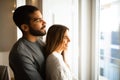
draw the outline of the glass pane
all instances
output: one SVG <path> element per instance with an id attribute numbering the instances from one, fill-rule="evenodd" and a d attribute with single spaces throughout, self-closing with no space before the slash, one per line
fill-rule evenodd
<path id="1" fill-rule="evenodd" d="M 99 33 L 100 31 L 99 35 L 100 33 L 99 42 L 99 71 L 100 69 L 99 76 L 99 80 L 120 80 L 120 0 L 100 0 L 100 24 L 99 31 L 100 29 Z"/>

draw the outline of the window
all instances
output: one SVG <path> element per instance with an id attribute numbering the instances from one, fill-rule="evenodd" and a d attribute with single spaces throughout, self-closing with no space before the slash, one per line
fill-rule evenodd
<path id="1" fill-rule="evenodd" d="M 100 34 L 98 42 L 99 43 L 98 47 L 99 47 L 100 52 L 97 53 L 99 57 L 99 67 L 98 65 L 99 71 L 99 76 L 98 80 L 120 80 L 120 0 L 100 0 L 100 9 L 99 14 L 100 14 L 99 18 L 98 22 L 99 20 L 99 36 Z"/>

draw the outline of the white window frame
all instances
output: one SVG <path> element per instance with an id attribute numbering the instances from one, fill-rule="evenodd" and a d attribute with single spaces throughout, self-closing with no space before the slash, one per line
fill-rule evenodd
<path id="1" fill-rule="evenodd" d="M 79 31 L 80 29 L 79 34 L 79 42 L 80 40 L 79 46 L 80 50 L 78 51 L 80 52 L 79 59 L 80 63 L 79 61 L 79 80 L 98 80 L 98 74 L 99 70 L 98 69 L 99 63 L 98 59 L 99 59 L 96 53 L 98 53 L 98 38 L 99 40 L 98 32 L 99 20 L 98 22 L 99 18 L 99 2 L 100 4 L 99 0 L 80 0 L 79 3 Z"/>
<path id="2" fill-rule="evenodd" d="M 90 45 L 94 44 L 92 42 L 92 33 L 93 35 L 92 30 L 93 32 L 92 27 L 92 2 L 94 1 L 86 0 L 83 0 L 79 1 L 79 31 L 80 29 L 79 34 L 79 42 L 80 40 L 79 46 L 80 50 L 78 51 L 80 52 L 79 59 L 80 63 L 79 61 L 79 73 L 80 77 L 79 75 L 79 80 L 95 80 L 90 78 L 93 78 L 91 77 L 92 75 L 93 69 L 92 71 L 92 66 L 94 66 L 92 63 L 92 55 L 93 57 L 92 52 L 92 47 L 94 47 Z"/>
<path id="3" fill-rule="evenodd" d="M 99 53 L 98 49 L 99 35 L 99 19 L 100 15 L 99 17 L 100 13 L 99 10 L 100 12 L 100 0 L 92 0 L 92 58 L 91 56 L 92 60 L 91 64 L 92 63 L 91 69 L 92 75 L 92 76 L 91 80 L 98 80 L 99 78 L 99 73 L 98 75 L 99 71 L 98 67 L 99 65 L 99 59 L 98 54 L 95 53 Z"/>

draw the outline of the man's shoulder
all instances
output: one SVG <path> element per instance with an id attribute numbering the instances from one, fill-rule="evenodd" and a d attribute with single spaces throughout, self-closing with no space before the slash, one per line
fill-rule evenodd
<path id="1" fill-rule="evenodd" d="M 22 57 L 20 56 L 25 57 L 23 56 L 31 57 L 32 56 L 31 51 L 32 51 L 30 47 L 29 45 L 28 47 L 28 44 L 22 40 L 20 38 L 13 46 L 11 50 L 10 51 L 10 56 L 12 57 L 16 57 L 14 56 L 18 57 Z"/>
<path id="2" fill-rule="evenodd" d="M 17 41 L 16 42 L 13 46 L 13 47 L 18 48 L 24 46 L 25 44 L 24 40 L 21 38 Z"/>
<path id="3" fill-rule="evenodd" d="M 12 52 L 10 53 L 20 51 L 25 48 L 25 44 L 24 39 L 23 41 L 20 37 L 20 39 L 16 41 L 12 47 L 10 52 Z"/>

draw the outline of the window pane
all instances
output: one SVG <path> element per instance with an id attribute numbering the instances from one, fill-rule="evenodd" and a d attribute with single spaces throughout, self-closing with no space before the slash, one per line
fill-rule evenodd
<path id="1" fill-rule="evenodd" d="M 99 71 L 100 69 L 99 76 L 99 80 L 120 80 L 120 0 L 100 0 L 100 26 L 99 31 L 100 29 L 99 33 L 100 31 L 99 35 L 100 33 L 99 42 Z"/>

